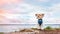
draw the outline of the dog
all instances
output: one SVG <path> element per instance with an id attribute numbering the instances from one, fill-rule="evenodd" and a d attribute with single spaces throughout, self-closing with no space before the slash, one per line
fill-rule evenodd
<path id="1" fill-rule="evenodd" d="M 44 16 L 44 14 L 36 14 L 34 15 L 38 18 L 36 19 L 42 19 Z"/>

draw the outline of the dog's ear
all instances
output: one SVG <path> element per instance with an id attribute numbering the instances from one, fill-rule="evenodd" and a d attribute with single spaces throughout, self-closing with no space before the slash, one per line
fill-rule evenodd
<path id="1" fill-rule="evenodd" d="M 37 14 L 34 15 L 37 16 Z"/>
<path id="2" fill-rule="evenodd" d="M 44 16 L 44 14 L 41 15 Z"/>

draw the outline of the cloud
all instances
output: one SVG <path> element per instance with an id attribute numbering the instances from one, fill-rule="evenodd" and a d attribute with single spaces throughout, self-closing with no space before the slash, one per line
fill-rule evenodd
<path id="1" fill-rule="evenodd" d="M 51 7 L 50 6 L 48 11 L 51 12 L 51 17 L 48 18 L 48 25 L 49 23 L 52 24 L 59 24 L 60 22 L 60 15 L 59 17 L 60 11 L 60 4 L 59 3 L 57 4 L 53 4 Z M 49 14 L 49 16 L 50 16 L 50 15 Z"/>
<path id="2" fill-rule="evenodd" d="M 32 12 L 28 14 L 30 16 L 29 22 L 31 22 L 32 24 L 34 23 L 37 23 L 37 20 L 35 19 L 36 17 L 34 16 L 36 13 L 44 13 L 45 15 L 43 19 L 44 20 L 44 23 L 49 24 L 50 23 L 50 24 L 54 24 L 55 23 L 56 24 L 56 23 L 60 23 L 60 20 L 59 19 L 60 19 L 60 16 L 59 15 L 60 13 L 59 12 L 60 12 L 59 8 L 60 9 L 60 4 L 55 4 L 53 5 L 47 9 L 43 7 L 37 7 L 37 6 L 34 6 L 34 9 L 32 10 L 33 12 Z M 32 22 L 34 22 L 32 23 Z"/>
<path id="3" fill-rule="evenodd" d="M 20 24 L 26 22 L 24 19 L 23 17 L 22 19 L 23 16 L 18 14 L 8 14 L 4 15 L 3 17 L 3 14 L 0 18 L 2 18 L 0 20 L 0 24 Z M 21 16 L 22 16 L 22 17 L 21 17 Z"/>
<path id="4" fill-rule="evenodd" d="M 2 8 L 2 10 L 0 10 L 1 11 L 0 14 L 2 14 L 2 16 L 7 17 L 2 19 L 3 19 L 0 24 L 13 24 L 13 23 L 16 24 L 16 23 L 24 23 L 24 22 L 26 23 L 27 22 L 27 20 L 25 20 L 25 18 L 22 18 L 22 17 L 25 17 L 25 15 L 22 14 L 26 14 L 32 12 L 32 11 L 29 11 L 33 9 L 31 5 L 23 3 L 22 4 L 18 5 L 18 7 L 15 8 L 12 8 L 13 5 L 10 8 L 8 8 L 5 6 L 6 8 L 4 9 L 4 7 Z M 20 7 L 20 8 L 19 8 Z M 1 8 L 0 8 L 1 9 Z M 6 8 L 7 8 L 7 9 Z"/>
<path id="5" fill-rule="evenodd" d="M 6 14 L 7 13 L 6 10 L 0 9 L 0 15 Z"/>
<path id="6" fill-rule="evenodd" d="M 0 5 L 3 5 L 7 3 L 9 4 L 10 3 L 15 3 L 22 2 L 22 0 L 0 0 Z"/>
<path id="7" fill-rule="evenodd" d="M 53 4 L 51 8 L 51 10 L 55 12 L 59 11 L 60 7 L 60 6 L 59 2 L 58 4 Z"/>
<path id="8" fill-rule="evenodd" d="M 50 7 L 49 11 L 51 11 L 53 16 L 53 17 L 57 18 L 59 18 L 60 16 L 59 17 L 60 12 L 59 14 L 60 10 L 60 4 L 54 4 Z M 56 17 L 56 16 L 57 16 L 58 17 Z"/>
<path id="9" fill-rule="evenodd" d="M 6 6 L 2 8 L 8 10 L 6 11 L 8 14 L 12 14 L 12 15 L 8 15 L 9 16 L 9 18 L 7 17 L 8 19 L 11 18 L 10 20 L 12 20 L 15 21 L 18 20 L 19 21 L 19 19 L 14 20 L 13 17 L 15 17 L 15 16 L 12 16 L 14 14 L 16 15 L 16 14 L 19 14 L 20 15 L 21 13 L 22 17 L 25 17 L 25 18 L 23 18 L 21 19 L 21 22 L 24 23 L 24 22 L 29 22 L 30 23 L 30 22 L 36 22 L 34 21 L 35 17 L 34 17 L 34 14 L 36 14 L 36 13 L 45 13 L 46 14 L 45 19 L 48 19 L 49 18 L 49 15 L 51 18 L 52 12 L 49 12 L 47 11 L 48 9 L 45 8 L 40 6 L 34 6 L 30 4 L 22 3 L 18 5 L 16 4 L 16 5 L 10 5 L 10 6 L 8 6 L 9 8 L 6 7 Z M 24 21 L 22 22 L 22 19 L 24 19 Z M 26 14 L 26 15 L 23 15 L 23 14 Z M 16 6 L 18 6 L 17 8 Z M 28 18 L 28 16 L 30 17 Z M 17 16 L 16 18 L 18 18 Z M 20 18 L 21 18 L 21 15 Z M 12 7 L 14 7 L 12 8 Z M 27 17 L 27 18 L 26 17 Z M 48 17 L 48 18 L 47 18 Z M 28 19 L 29 19 L 29 20 Z M 27 21 L 28 20 L 28 21 Z"/>
<path id="10" fill-rule="evenodd" d="M 15 21 L 13 18 L 13 17 L 19 18 L 20 17 L 21 18 L 22 16 L 21 22 L 23 23 L 26 22 L 30 22 L 28 23 L 32 22 L 36 22 L 35 21 L 34 19 L 37 17 L 33 16 L 37 13 L 44 13 L 45 14 L 44 19 L 46 19 L 50 21 L 51 20 L 56 17 L 52 17 L 56 14 L 53 13 L 57 13 L 55 12 L 59 11 L 59 3 L 57 8 L 57 6 L 56 5 L 51 6 L 53 7 L 50 7 L 47 9 L 43 7 L 39 6 L 35 6 L 30 4 L 23 3 L 21 4 L 17 6 L 19 7 L 13 8 L 12 7 L 8 9 L 9 8 L 5 9 L 8 11 L 5 11 L 9 14 L 13 14 L 11 15 L 9 15 L 6 17 L 9 19 L 10 18 L 12 18 L 10 20 L 13 19 L 11 20 Z M 23 15 L 21 16 L 17 17 L 19 16 L 16 17 L 16 14 Z M 19 19 L 15 19 L 18 21 L 19 21 Z M 24 21 L 22 22 L 22 19 L 24 19 Z M 15 16 L 13 16 L 14 13 Z M 8 16 L 10 17 L 8 18 Z M 13 6 L 13 5 L 12 4 L 12 6 Z M 25 15 L 24 16 L 24 14 L 25 14 Z M 24 17 L 26 18 L 23 18 Z M 49 18 L 50 18 L 50 19 L 49 20 Z M 27 20 L 28 20 L 29 21 L 27 21 Z M 47 22 L 47 21 L 46 20 L 46 22 Z"/>
<path id="11" fill-rule="evenodd" d="M 51 0 L 39 0 L 37 1 L 44 2 L 49 2 Z"/>
<path id="12" fill-rule="evenodd" d="M 8 10 L 6 12 L 10 13 L 11 14 L 25 14 L 33 11 L 31 11 L 33 8 L 33 6 L 25 3 L 20 3 L 22 4 L 8 4 L 5 6 L 0 6 L 1 8 L 0 9 Z"/>

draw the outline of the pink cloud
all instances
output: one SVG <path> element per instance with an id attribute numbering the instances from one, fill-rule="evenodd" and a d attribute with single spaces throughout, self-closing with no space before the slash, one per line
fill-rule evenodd
<path id="1" fill-rule="evenodd" d="M 6 10 L 2 9 L 0 9 L 0 14 L 4 14 L 7 13 Z"/>
<path id="2" fill-rule="evenodd" d="M 0 5 L 3 5 L 7 3 L 15 3 L 22 2 L 22 0 L 0 0 Z"/>

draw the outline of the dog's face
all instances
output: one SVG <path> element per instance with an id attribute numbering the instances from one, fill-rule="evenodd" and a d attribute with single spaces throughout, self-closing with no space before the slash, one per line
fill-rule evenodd
<path id="1" fill-rule="evenodd" d="M 45 14 L 35 14 L 35 15 L 38 19 L 42 19 L 44 15 Z"/>

